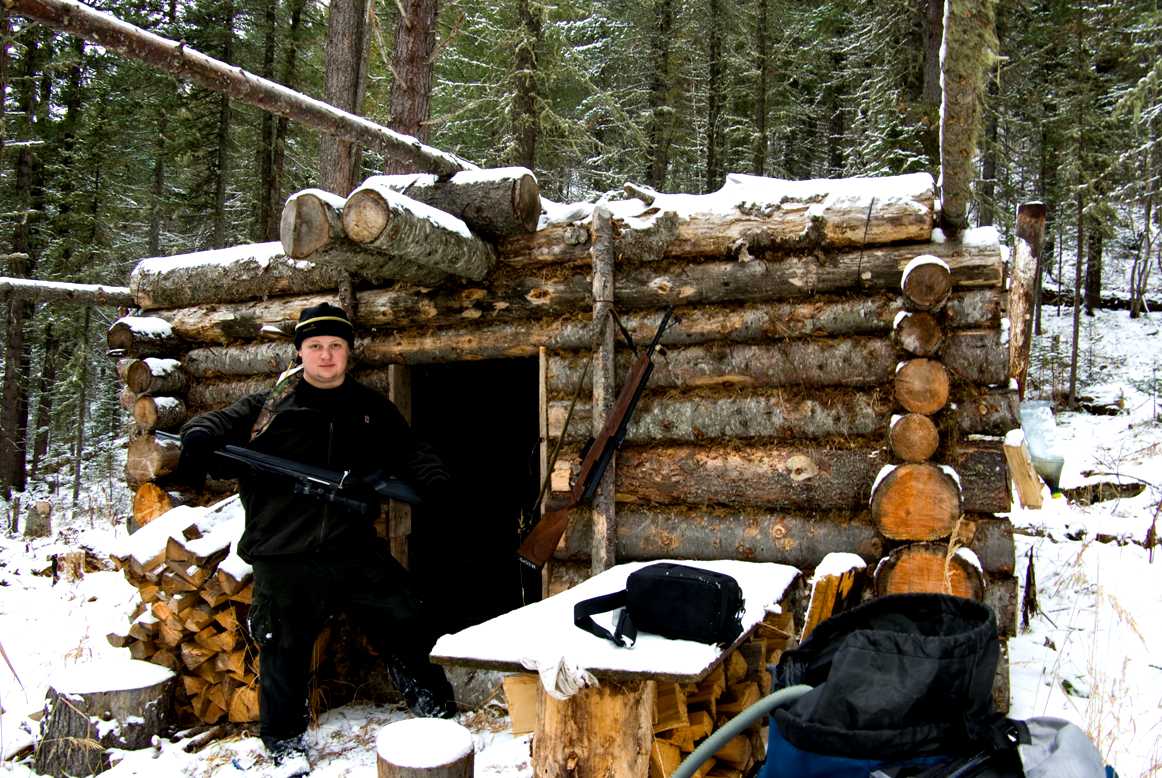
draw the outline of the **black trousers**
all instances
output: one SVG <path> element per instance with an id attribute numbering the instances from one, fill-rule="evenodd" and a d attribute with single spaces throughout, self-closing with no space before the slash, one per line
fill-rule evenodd
<path id="1" fill-rule="evenodd" d="M 436 639 L 423 612 L 423 606 L 408 583 L 406 570 L 391 556 L 386 544 L 380 541 L 343 554 L 325 553 L 263 558 L 253 562 L 254 590 L 249 619 L 250 632 L 260 647 L 259 697 L 261 738 L 268 744 L 305 733 L 309 720 L 308 692 L 311 655 L 316 638 L 331 615 L 338 610 L 348 611 L 380 653 L 393 658 L 399 668 L 441 699 L 452 700 L 453 692 L 441 668 L 430 663 L 427 656 Z"/>

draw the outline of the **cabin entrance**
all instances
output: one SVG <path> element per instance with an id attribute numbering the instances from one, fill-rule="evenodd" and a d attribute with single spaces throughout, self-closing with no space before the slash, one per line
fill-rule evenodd
<path id="1" fill-rule="evenodd" d="M 520 575 L 516 554 L 521 508 L 530 508 L 539 488 L 539 371 L 537 358 L 478 361 L 413 367 L 411 373 L 412 425 L 418 436 L 435 447 L 451 471 L 456 485 L 445 504 L 435 509 L 418 506 L 414 511 L 409 553 L 413 577 L 440 632 L 455 631 L 521 606 Z"/>

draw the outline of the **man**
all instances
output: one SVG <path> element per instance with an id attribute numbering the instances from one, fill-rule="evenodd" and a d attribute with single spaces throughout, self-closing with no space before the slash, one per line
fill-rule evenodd
<path id="1" fill-rule="evenodd" d="M 255 587 L 248 625 L 260 649 L 260 735 L 276 764 L 297 766 L 291 776 L 309 771 L 303 737 L 307 727 L 310 659 L 314 642 L 327 617 L 339 606 L 353 612 L 381 654 L 389 657 L 393 681 L 414 714 L 447 717 L 455 713 L 452 689 L 442 671 L 426 658 L 435 639 L 402 569 L 372 526 L 379 509 L 366 511 L 294 493 L 287 481 L 255 472 L 239 473 L 246 526 L 237 551 L 253 567 Z M 180 471 L 196 478 L 217 465 L 210 453 L 228 442 L 303 463 L 356 474 L 382 470 L 410 481 L 422 495 L 434 499 L 447 492 L 449 476 L 437 458 L 418 443 L 399 411 L 387 398 L 347 376 L 354 339 L 353 326 L 343 309 L 326 303 L 302 310 L 293 338 L 302 365 L 284 374 L 270 391 L 245 397 L 226 409 L 198 416 L 183 426 Z M 368 505 L 378 505 L 369 494 Z"/>

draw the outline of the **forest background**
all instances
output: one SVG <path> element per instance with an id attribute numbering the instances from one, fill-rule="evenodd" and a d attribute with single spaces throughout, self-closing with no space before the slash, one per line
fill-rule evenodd
<path id="1" fill-rule="evenodd" d="M 560 201 L 594 200 L 632 181 L 663 191 L 715 191 L 730 171 L 793 179 L 928 172 L 939 176 L 941 0 L 499 0 L 489 4 L 442 0 L 103 0 L 94 7 L 233 65 L 345 108 L 485 166 L 523 165 L 536 173 L 543 196 Z M 6 276 L 122 286 L 142 258 L 276 239 L 282 203 L 294 191 L 317 185 L 344 195 L 368 174 L 403 171 L 401 163 L 332 139 L 15 15 L 0 3 L 0 256 Z M 1151 273 L 1162 273 L 1157 209 L 1162 121 L 1162 13 L 1156 0 L 987 0 L 973 5 L 995 6 L 997 50 L 983 53 L 987 75 L 969 221 L 994 226 L 1011 242 L 1017 204 L 1035 199 L 1046 203 L 1046 287 L 1072 289 L 1075 265 L 1089 310 L 1112 294 L 1139 315 Z M 78 491 L 83 456 L 124 433 L 103 332 L 120 313 L 111 308 L 9 301 L 7 307 L 0 414 L 0 486 L 8 499 L 39 473 Z"/>

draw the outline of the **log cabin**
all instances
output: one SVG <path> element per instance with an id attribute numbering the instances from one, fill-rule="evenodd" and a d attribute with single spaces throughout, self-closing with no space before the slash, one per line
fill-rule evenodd
<path id="1" fill-rule="evenodd" d="M 791 182 L 732 173 L 720 191 L 702 195 L 666 194 L 627 184 L 624 195 L 565 205 L 543 201 L 531 172 L 512 168 L 436 176 L 375 176 L 346 198 L 312 189 L 291 196 L 282 214 L 281 241 L 140 261 L 129 284 L 137 309 L 111 326 L 107 342 L 125 383 L 121 400 L 135 419 L 126 472 L 139 525 L 176 504 L 207 502 L 171 481 L 176 452 L 150 434 L 269 386 L 294 357 L 291 335 L 299 310 L 326 300 L 344 305 L 356 324 L 355 376 L 391 396 L 419 434 L 442 452 L 462 487 L 459 515 L 434 517 L 396 504 L 385 510 L 381 531 L 453 631 L 521 605 L 515 553 L 544 480 L 549 488 L 541 510 L 560 504 L 575 477 L 586 440 L 603 424 L 634 354 L 617 332 L 619 323 L 638 344 L 648 341 L 668 306 L 677 314 L 620 451 L 592 505 L 578 508 L 542 577 L 542 594 L 553 595 L 618 562 L 659 559 L 730 559 L 789 564 L 810 575 L 830 553 L 854 554 L 864 561 L 864 597 L 900 591 L 945 591 L 982 600 L 994 609 L 1002 636 L 1014 635 L 1017 593 L 1004 436 L 1016 422 L 1017 387 L 1029 348 L 1021 317 L 1027 305 L 1028 246 L 1004 247 L 993 228 L 970 229 L 949 240 L 941 231 L 935 183 L 929 174 Z M 995 695 L 1007 708 L 1007 663 L 1002 661 Z"/>

